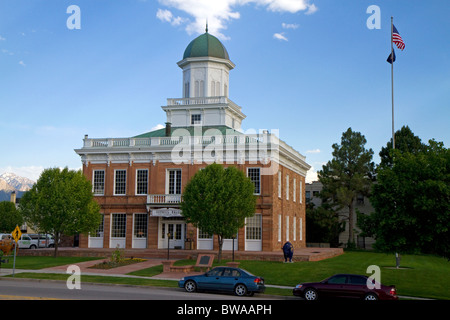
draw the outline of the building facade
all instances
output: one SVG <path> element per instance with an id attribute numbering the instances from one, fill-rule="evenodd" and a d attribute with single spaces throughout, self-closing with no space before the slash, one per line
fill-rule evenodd
<path id="1" fill-rule="evenodd" d="M 355 211 L 352 228 L 356 237 L 354 240 L 358 248 L 365 249 L 372 249 L 372 245 L 375 243 L 375 239 L 368 237 L 364 237 L 360 236 L 361 231 L 357 225 L 357 218 L 356 210 L 363 214 L 371 214 L 374 210 L 370 202 L 369 198 L 361 194 L 359 194 L 355 199 L 353 204 Z M 306 184 L 305 193 L 306 191 L 306 203 L 310 203 L 314 204 L 314 207 L 318 207 L 322 205 L 322 201 L 320 197 L 320 193 L 323 188 L 321 181 L 315 181 Z M 345 221 L 345 230 L 339 234 L 338 242 L 344 247 L 348 242 L 349 236 L 349 215 L 348 208 L 344 208 L 337 212 L 341 221 Z"/>
<path id="2" fill-rule="evenodd" d="M 286 240 L 298 247 L 305 247 L 305 176 L 310 167 L 304 156 L 278 138 L 277 130 L 242 130 L 241 125 L 246 116 L 242 112 L 242 108 L 228 98 L 229 72 L 235 67 L 222 43 L 207 32 L 195 39 L 188 45 L 178 66 L 182 69 L 182 98 L 167 99 L 167 105 L 163 106 L 167 119 L 165 128 L 127 138 L 108 138 L 92 139 L 85 135 L 82 148 L 75 150 L 82 160 L 83 172 L 92 183 L 95 198 L 100 205 L 103 221 L 96 234 L 80 235 L 80 247 L 99 248 L 139 248 L 164 249 L 168 247 L 182 249 L 217 250 L 216 236 L 206 234 L 186 222 L 180 209 L 183 188 L 196 172 L 211 163 L 219 163 L 225 166 L 237 166 L 254 182 L 257 201 L 255 216 L 247 218 L 245 227 L 239 230 L 234 241 L 230 238 L 224 241 L 223 250 L 235 250 L 258 251 L 278 251 Z"/>

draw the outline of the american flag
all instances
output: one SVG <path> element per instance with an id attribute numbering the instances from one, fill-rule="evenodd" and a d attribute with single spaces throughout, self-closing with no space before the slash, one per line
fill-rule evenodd
<path id="1" fill-rule="evenodd" d="M 398 49 L 402 50 L 405 48 L 405 44 L 403 41 L 403 40 L 395 26 L 393 24 L 393 30 L 392 39 L 393 43 L 397 46 Z"/>

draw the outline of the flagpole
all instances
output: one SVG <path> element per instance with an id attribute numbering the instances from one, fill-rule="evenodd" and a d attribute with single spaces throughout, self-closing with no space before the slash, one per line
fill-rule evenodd
<path id="1" fill-rule="evenodd" d="M 395 148 L 395 142 L 394 121 L 394 68 L 393 39 L 393 18 L 391 15 L 391 52 L 392 56 L 391 71 L 391 81 L 392 101 L 392 141 L 393 151 Z M 398 270 L 400 263 L 400 256 L 398 252 L 395 253 L 396 261 L 396 267 Z"/>
<path id="2" fill-rule="evenodd" d="M 392 139 L 393 143 L 392 144 L 394 150 L 395 148 L 395 141 L 394 122 L 394 61 L 391 62 L 391 81 L 392 101 Z M 393 17 L 391 17 L 391 54 L 392 56 L 394 51 L 393 46 Z M 392 59 L 393 60 L 393 56 Z"/>

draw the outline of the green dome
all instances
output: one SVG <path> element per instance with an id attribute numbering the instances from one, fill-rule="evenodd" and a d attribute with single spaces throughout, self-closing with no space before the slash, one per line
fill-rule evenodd
<path id="1" fill-rule="evenodd" d="M 229 56 L 227 50 L 219 40 L 215 37 L 206 32 L 190 42 L 185 51 L 183 57 L 183 59 L 194 57 L 213 57 L 225 59 L 229 60 Z"/>

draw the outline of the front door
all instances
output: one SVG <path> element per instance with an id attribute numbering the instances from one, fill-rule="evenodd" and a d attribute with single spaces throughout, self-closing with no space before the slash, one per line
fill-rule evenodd
<path id="1" fill-rule="evenodd" d="M 164 220 L 160 222 L 159 243 L 159 248 L 162 249 L 167 248 L 168 246 L 172 249 L 184 249 L 185 231 L 185 221 L 176 221 Z"/>

